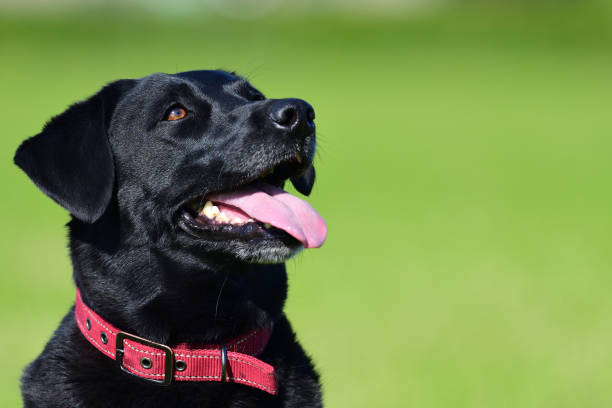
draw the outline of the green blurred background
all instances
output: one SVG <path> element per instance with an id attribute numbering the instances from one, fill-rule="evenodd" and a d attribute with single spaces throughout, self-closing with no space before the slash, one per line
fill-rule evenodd
<path id="1" fill-rule="evenodd" d="M 11 162 L 19 141 L 38 132 L 46 120 L 113 79 L 204 68 L 224 68 L 241 72 L 270 97 L 303 97 L 316 108 L 320 151 L 316 163 L 319 180 L 310 201 L 328 221 L 330 235 L 323 249 L 306 251 L 288 263 L 291 288 L 286 312 L 322 374 L 325 403 L 330 407 L 612 407 L 612 238 L 612 113 L 612 5 L 603 1 L 456 1 L 262 2 L 181 1 L 148 3 L 48 2 L 30 0 L 0 3 L 1 158 L 0 243 L 0 407 L 20 406 L 19 371 L 38 354 L 73 301 L 74 291 L 66 245 L 67 213 L 44 196 Z"/>

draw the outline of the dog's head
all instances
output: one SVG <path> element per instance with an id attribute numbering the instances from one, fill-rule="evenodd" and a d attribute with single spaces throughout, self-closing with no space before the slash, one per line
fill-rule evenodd
<path id="1" fill-rule="evenodd" d="M 69 211 L 78 224 L 93 225 L 108 216 L 121 226 L 119 237 L 123 245 L 141 245 L 149 243 L 176 245 L 205 253 L 217 253 L 247 262 L 283 262 L 304 247 L 319 247 L 325 239 L 326 227 L 320 216 L 304 201 L 283 191 L 285 181 L 290 179 L 302 194 L 309 194 L 314 180 L 315 125 L 313 108 L 301 99 L 268 99 L 241 77 L 222 71 L 193 71 L 174 75 L 158 74 L 135 80 L 121 80 L 110 84 L 87 100 L 76 104 L 49 122 L 41 133 L 25 141 L 16 152 L 15 161 L 44 192 Z"/>

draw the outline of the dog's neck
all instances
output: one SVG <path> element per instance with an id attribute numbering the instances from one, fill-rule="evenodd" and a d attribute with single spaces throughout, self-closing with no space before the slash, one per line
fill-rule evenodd
<path id="1" fill-rule="evenodd" d="M 115 250 L 109 250 L 108 243 L 97 242 L 95 229 L 101 227 L 74 222 L 70 224 L 70 246 L 76 286 L 81 290 L 84 301 L 95 311 L 112 324 L 124 331 L 164 344 L 221 342 L 276 319 L 281 315 L 287 289 L 287 278 L 284 265 L 251 265 L 225 259 L 219 256 L 200 253 L 196 255 L 183 248 L 156 245 L 125 247 Z"/>

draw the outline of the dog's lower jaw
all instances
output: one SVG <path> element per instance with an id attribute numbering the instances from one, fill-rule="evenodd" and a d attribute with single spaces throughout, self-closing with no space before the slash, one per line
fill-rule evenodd
<path id="1" fill-rule="evenodd" d="M 204 257 L 209 259 L 212 257 L 223 259 L 229 264 L 235 264 L 235 262 L 240 262 L 248 264 L 281 264 L 294 257 L 304 249 L 302 245 L 282 245 L 277 242 L 261 241 L 257 243 L 233 242 L 232 245 L 222 246 L 214 242 L 200 242 L 196 244 L 197 248 L 193 253 L 201 253 Z"/>
<path id="2" fill-rule="evenodd" d="M 266 243 L 261 243 L 254 247 L 236 245 L 231 251 L 224 249 L 218 251 L 209 249 L 204 252 L 211 253 L 218 253 L 226 258 L 232 259 L 249 264 L 280 264 L 285 262 L 299 253 L 303 248 L 302 246 L 294 247 L 281 247 L 274 245 L 266 245 Z"/>
<path id="3" fill-rule="evenodd" d="M 301 245 L 293 247 L 284 246 L 280 246 L 264 242 L 260 242 L 254 246 L 242 245 L 236 245 L 230 250 L 225 248 L 221 249 L 216 248 L 212 249 L 208 247 L 204 246 L 204 252 L 221 254 L 225 258 L 232 259 L 249 264 L 281 264 L 295 256 L 304 249 Z"/>
<path id="4" fill-rule="evenodd" d="M 205 259 L 215 258 L 219 256 L 229 264 L 234 264 L 236 261 L 251 264 L 277 264 L 285 262 L 301 252 L 304 248 L 298 241 L 291 238 L 286 240 L 280 239 L 263 239 L 246 241 L 237 239 L 224 241 L 205 240 L 198 237 L 193 236 L 188 233 L 184 233 L 179 235 L 176 240 L 176 245 L 184 249 L 191 248 L 193 254 L 199 254 Z"/>
<path id="5" fill-rule="evenodd" d="M 282 263 L 286 261 L 299 253 L 304 248 L 300 245 L 295 247 L 272 245 L 264 242 L 253 247 L 237 248 L 235 255 L 242 261 L 255 264 L 269 264 Z"/>
<path id="6" fill-rule="evenodd" d="M 297 240 L 285 233 L 275 229 L 276 233 L 266 237 L 254 237 L 250 238 L 244 237 L 229 239 L 219 240 L 211 233 L 205 234 L 201 231 L 197 233 L 189 226 L 185 220 L 179 220 L 178 226 L 175 230 L 177 244 L 184 248 L 193 247 L 195 252 L 205 254 L 219 254 L 226 258 L 252 264 L 269 264 L 282 263 L 290 259 L 304 249 L 303 245 Z"/>

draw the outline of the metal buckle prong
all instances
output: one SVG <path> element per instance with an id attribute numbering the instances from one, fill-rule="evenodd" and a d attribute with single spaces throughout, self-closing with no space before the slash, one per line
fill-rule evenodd
<path id="1" fill-rule="evenodd" d="M 227 381 L 227 349 L 225 344 L 221 342 L 221 382 L 223 383 Z"/>
<path id="2" fill-rule="evenodd" d="M 140 379 L 146 382 L 158 385 L 165 386 L 169 385 L 172 381 L 174 372 L 174 358 L 172 349 L 165 345 L 149 341 L 149 340 L 124 332 L 118 332 L 116 336 L 115 355 L 115 361 L 123 372 Z M 124 339 L 131 340 L 140 344 L 155 348 L 165 352 L 165 359 L 164 376 L 163 380 L 158 380 L 141 377 L 130 372 L 123 365 L 124 349 L 123 343 Z"/>

